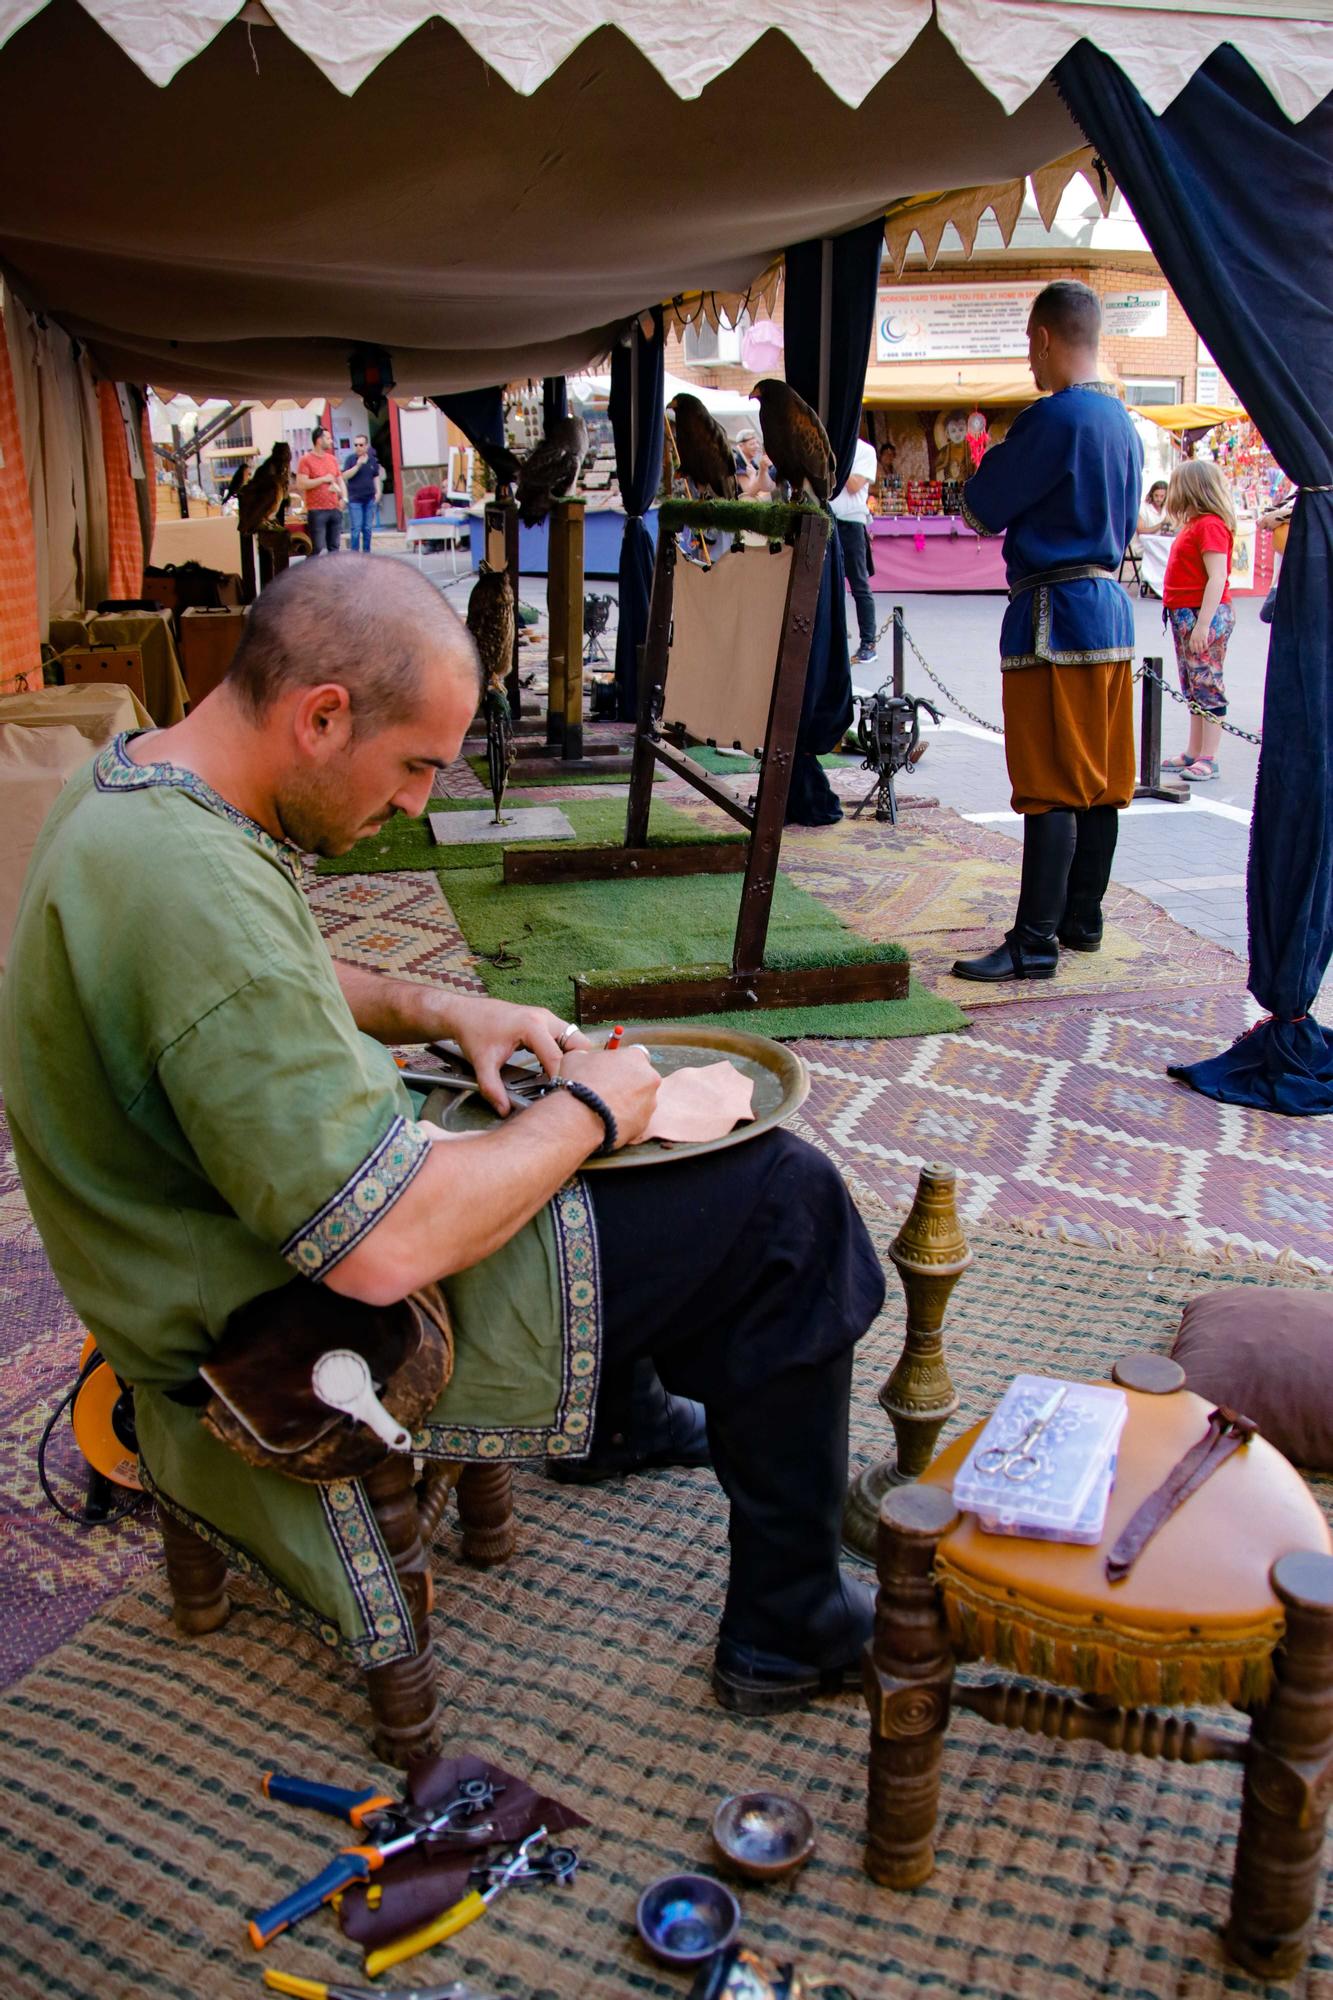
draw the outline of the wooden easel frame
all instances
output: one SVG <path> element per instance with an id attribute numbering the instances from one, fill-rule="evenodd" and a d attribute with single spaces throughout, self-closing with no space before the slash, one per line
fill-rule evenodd
<path id="1" fill-rule="evenodd" d="M 696 501 L 661 512 L 648 628 L 639 680 L 639 705 L 624 845 L 599 849 L 509 848 L 504 855 L 505 885 L 743 872 L 732 965 L 629 986 L 575 977 L 575 1015 L 581 1024 L 634 1015 L 641 1018 L 671 1018 L 694 1013 L 898 998 L 907 994 L 908 968 L 904 961 L 877 961 L 805 968 L 766 969 L 764 957 L 829 526 L 827 517 L 805 509 L 789 509 L 786 537 L 793 549 L 756 793 L 749 805 L 661 733 L 671 642 L 678 525 L 738 527 L 737 508 Z M 658 763 L 675 773 L 748 831 L 748 842 L 649 847 L 648 842 L 653 778 Z M 756 519 L 770 520 L 772 510 L 756 507 Z"/>

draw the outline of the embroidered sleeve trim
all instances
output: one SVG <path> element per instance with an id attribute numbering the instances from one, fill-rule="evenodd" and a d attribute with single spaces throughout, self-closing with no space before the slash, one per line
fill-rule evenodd
<path id="1" fill-rule="evenodd" d="M 382 1140 L 324 1207 L 293 1233 L 280 1252 L 307 1277 L 323 1278 L 393 1206 L 429 1156 L 430 1142 L 425 1126 L 396 1116 Z"/>
<path id="2" fill-rule="evenodd" d="M 967 525 L 978 535 L 989 538 L 993 538 L 997 531 L 986 526 L 970 507 L 966 497 L 966 488 L 960 501 L 962 516 Z"/>

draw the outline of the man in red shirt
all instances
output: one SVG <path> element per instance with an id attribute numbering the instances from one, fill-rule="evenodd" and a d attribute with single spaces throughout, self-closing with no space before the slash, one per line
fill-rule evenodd
<path id="1" fill-rule="evenodd" d="M 324 426 L 317 426 L 313 434 L 311 450 L 303 455 L 298 463 L 295 484 L 304 498 L 307 511 L 307 527 L 312 546 L 312 556 L 340 550 L 342 511 L 345 489 L 338 460 L 331 448 L 332 440 Z"/>

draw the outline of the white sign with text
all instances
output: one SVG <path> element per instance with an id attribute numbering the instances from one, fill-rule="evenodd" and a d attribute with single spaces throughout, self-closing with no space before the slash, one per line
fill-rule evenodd
<path id="1" fill-rule="evenodd" d="M 876 359 L 882 361 L 1025 358 L 1028 351 L 1026 325 L 1035 292 L 1032 285 L 983 284 L 895 287 L 879 293 L 876 326 Z"/>
<path id="2" fill-rule="evenodd" d="M 1163 338 L 1168 332 L 1168 291 L 1161 289 L 1109 293 L 1102 296 L 1103 330 L 1105 334 L 1142 338 Z"/>

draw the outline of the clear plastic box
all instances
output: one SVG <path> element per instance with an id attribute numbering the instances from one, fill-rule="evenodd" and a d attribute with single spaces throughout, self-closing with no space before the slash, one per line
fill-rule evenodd
<path id="1" fill-rule="evenodd" d="M 953 1492 L 958 1507 L 974 1512 L 987 1532 L 1090 1544 L 1100 1539 L 1114 1475 L 1118 1441 L 1128 1414 L 1128 1401 L 1122 1389 L 1021 1374 L 1014 1379 L 956 1475 Z M 1015 1479 L 1000 1468 L 979 1471 L 976 1462 L 994 1447 L 1015 1454 L 1024 1449 L 1037 1459 L 1037 1471 L 1029 1478 Z M 1038 1434 L 1024 1447 L 1023 1437 L 1062 1388 L 1065 1397 Z"/>

